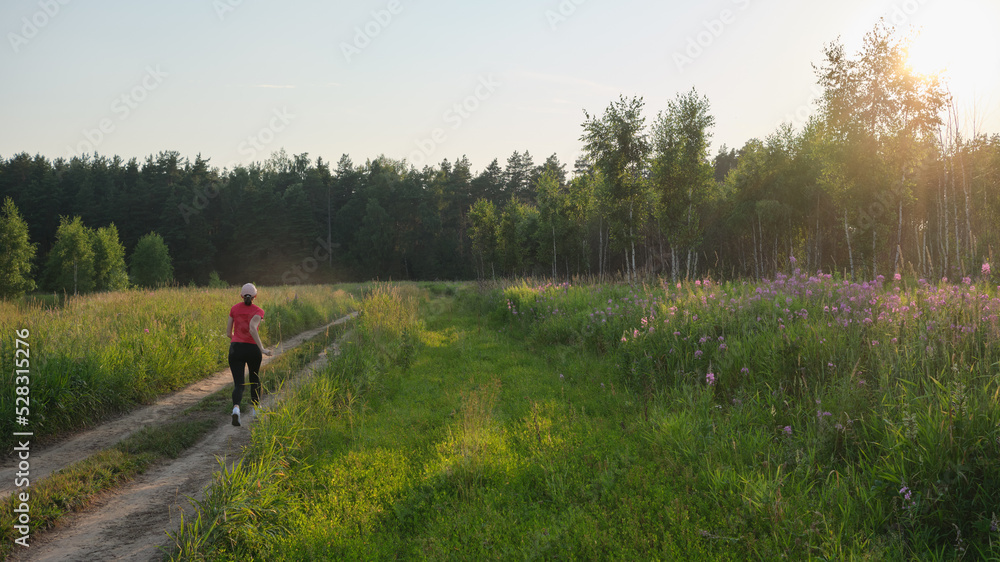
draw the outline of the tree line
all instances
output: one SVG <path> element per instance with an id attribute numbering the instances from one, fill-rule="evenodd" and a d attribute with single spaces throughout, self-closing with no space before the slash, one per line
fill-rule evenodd
<path id="1" fill-rule="evenodd" d="M 159 235 L 151 232 L 138 240 L 127 267 L 124 248 L 114 224 L 96 229 L 86 227 L 78 216 L 72 219 L 63 216 L 56 231 L 54 244 L 49 252 L 40 276 L 40 286 L 33 274 L 37 245 L 30 241 L 28 226 L 9 195 L 0 209 L 0 247 L 3 251 L 0 261 L 0 298 L 17 298 L 38 288 L 76 295 L 89 292 L 122 290 L 132 285 L 152 288 L 169 284 L 172 280 L 172 265 L 167 246 Z"/>
<path id="2" fill-rule="evenodd" d="M 619 98 L 599 114 L 585 113 L 580 138 L 585 155 L 568 171 L 554 154 L 538 164 L 526 150 L 474 173 L 466 157 L 421 168 L 383 156 L 356 166 L 346 154 L 336 163 L 279 151 L 263 162 L 221 170 L 199 155 L 193 161 L 166 151 L 141 161 L 94 155 L 52 160 L 23 153 L 0 161 L 0 198 L 6 199 L 0 283 L 26 290 L 100 290 L 142 283 L 313 283 L 368 279 L 462 279 L 532 275 L 566 279 L 579 275 L 626 278 L 767 277 L 796 261 L 807 270 L 835 271 L 857 279 L 907 271 L 923 277 L 968 276 L 992 258 L 999 207 L 1000 135 L 963 137 L 948 91 L 938 77 L 917 75 L 906 66 L 907 41 L 880 25 L 867 34 L 861 51 L 849 56 L 838 42 L 827 45 L 815 73 L 823 94 L 812 117 L 800 130 L 786 124 L 765 138 L 710 153 L 711 130 L 715 122 L 708 99 L 693 89 L 678 95 L 647 125 L 643 98 Z M 150 278 L 134 271 L 134 254 L 145 236 L 164 244 L 150 263 L 168 264 Z M 25 236 L 16 235 L 11 212 L 24 224 Z M 13 269 L 27 282 L 14 282 Z"/>
<path id="3" fill-rule="evenodd" d="M 538 177 L 550 169 L 565 177 L 565 170 L 554 155 L 537 165 L 529 152 L 514 152 L 502 167 L 497 159 L 476 175 L 466 157 L 417 170 L 403 162 L 380 157 L 357 166 L 345 154 L 335 166 L 304 154 L 290 156 L 281 150 L 263 162 L 220 171 L 199 155 L 193 162 L 174 152 L 163 152 L 143 160 L 87 155 L 66 160 L 22 153 L 0 161 L 0 197 L 9 200 L 0 231 L 11 231 L 10 242 L 3 235 L 4 255 L 18 256 L 23 283 L 0 281 L 23 290 L 82 292 L 149 284 L 133 271 L 135 251 L 146 236 L 163 242 L 160 262 L 167 265 L 153 283 L 195 284 L 256 282 L 266 284 L 312 283 L 370 279 L 460 279 L 473 277 L 468 213 L 473 201 L 483 197 L 499 203 L 513 197 L 530 204 Z M 114 242 L 117 285 L 100 283 L 102 265 L 94 263 L 97 233 Z M 62 264 L 76 262 L 76 281 L 62 270 Z"/>
<path id="4" fill-rule="evenodd" d="M 882 23 L 867 34 L 860 51 L 850 56 L 838 41 L 825 46 L 823 62 L 813 67 L 822 93 L 815 113 L 799 131 L 787 123 L 763 140 L 753 139 L 737 150 L 722 146 L 714 157 L 708 152 L 714 118 L 708 100 L 694 89 L 678 95 L 647 125 L 643 98 L 619 98 L 598 115 L 585 114 L 581 136 L 588 164 L 567 183 L 546 174 L 538 179 L 535 205 L 511 201 L 500 207 L 482 199 L 473 205 L 471 230 L 480 276 L 550 272 L 554 278 L 578 274 L 616 275 L 629 280 L 655 275 L 675 280 L 709 274 L 719 277 L 768 277 L 793 265 L 811 271 L 837 272 L 848 278 L 870 278 L 890 274 L 957 278 L 987 271 L 999 233 L 993 226 L 1000 217 L 1000 135 L 975 134 L 964 138 L 954 102 L 940 77 L 917 74 L 906 63 L 909 41 Z"/>

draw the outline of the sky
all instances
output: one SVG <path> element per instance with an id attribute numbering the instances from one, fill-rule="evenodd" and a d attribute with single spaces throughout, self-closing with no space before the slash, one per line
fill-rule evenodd
<path id="1" fill-rule="evenodd" d="M 822 64 L 824 46 L 838 40 L 852 56 L 860 50 L 862 37 L 881 20 L 905 33 L 916 33 L 913 66 L 925 71 L 944 67 L 965 133 L 1000 133 L 1000 0 L 714 0 L 708 1 L 560 0 L 477 2 L 450 0 L 368 0 L 356 2 L 304 0 L 174 0 L 168 3 L 115 0 L 5 0 L 0 6 L 0 77 L 0 158 L 23 152 L 55 159 L 95 153 L 142 159 L 170 149 L 193 161 L 198 154 L 220 168 L 264 160 L 279 149 L 335 163 L 346 153 L 356 165 L 383 155 L 422 167 L 467 156 L 475 173 L 497 158 L 502 166 L 514 151 L 529 151 L 537 164 L 553 153 L 570 169 L 583 148 L 579 139 L 586 113 L 599 115 L 620 96 L 644 98 L 647 125 L 678 95 L 694 88 L 708 99 L 716 124 L 712 131 L 712 153 L 724 144 L 736 149 L 752 138 L 764 139 L 784 121 L 800 128 L 814 110 L 819 91 L 813 66 Z"/>

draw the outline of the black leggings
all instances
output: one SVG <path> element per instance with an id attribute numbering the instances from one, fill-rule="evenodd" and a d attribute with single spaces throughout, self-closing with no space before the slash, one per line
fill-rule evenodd
<path id="1" fill-rule="evenodd" d="M 262 359 L 261 351 L 256 344 L 237 342 L 231 342 L 228 359 L 234 382 L 234 389 L 232 393 L 232 401 L 234 405 L 240 405 L 245 385 L 244 379 L 244 366 L 248 367 L 251 403 L 255 406 L 259 403 L 260 393 L 260 383 L 259 372 Z"/>

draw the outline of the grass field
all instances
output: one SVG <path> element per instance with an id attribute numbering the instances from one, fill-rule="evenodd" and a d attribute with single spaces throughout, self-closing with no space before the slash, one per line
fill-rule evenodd
<path id="1" fill-rule="evenodd" d="M 261 418 L 246 456 L 231 472 L 221 473 L 197 512 L 175 536 L 177 559 L 693 559 L 944 560 L 997 558 L 1000 426 L 998 289 L 986 279 L 934 282 L 908 278 L 857 283 L 797 272 L 766 282 L 656 284 L 644 286 L 516 283 L 489 288 L 448 284 L 376 286 L 359 299 L 329 286 L 266 291 L 268 343 L 357 307 L 362 311 L 337 360 Z M 92 423 L 223 366 L 229 292 L 184 289 L 84 297 L 54 308 L 0 304 L 2 360 L 13 362 L 14 330 L 30 330 L 32 423 L 36 432 L 51 434 Z M 142 457 L 148 446 L 135 441 L 111 452 Z M 0 408 L 13 409 L 13 397 L 2 396 Z"/>
<path id="2" fill-rule="evenodd" d="M 385 288 L 361 306 L 379 305 L 381 319 L 398 313 L 393 333 L 370 327 L 373 317 L 362 315 L 354 344 L 326 372 L 265 418 L 241 467 L 220 477 L 194 519 L 176 537 L 178 558 L 241 559 L 762 559 L 996 559 L 1000 437 L 996 290 L 971 282 L 954 284 L 907 280 L 852 283 L 798 273 L 762 284 L 701 282 L 674 286 L 563 286 L 521 284 L 484 291 L 450 287 L 448 293 Z"/>
<path id="3" fill-rule="evenodd" d="M 224 368 L 228 349 L 225 327 L 229 308 L 238 301 L 235 289 L 181 289 L 139 290 L 71 297 L 61 306 L 0 302 L 0 360 L 6 365 L 15 365 L 16 332 L 27 333 L 27 353 L 28 375 L 30 383 L 16 382 L 14 369 L 7 370 L 4 379 L 5 388 L 25 387 L 28 391 L 28 427 L 16 426 L 14 392 L 0 393 L 0 411 L 8 413 L 0 418 L 0 451 L 9 452 L 14 445 L 12 432 L 31 430 L 36 440 L 92 425 Z M 266 346 L 346 313 L 355 306 L 355 298 L 344 290 L 327 286 L 263 288 L 258 302 L 267 312 L 260 331 Z"/>

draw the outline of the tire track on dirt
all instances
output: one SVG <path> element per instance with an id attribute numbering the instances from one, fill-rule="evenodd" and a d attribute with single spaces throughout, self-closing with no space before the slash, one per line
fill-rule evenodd
<path id="1" fill-rule="evenodd" d="M 215 473 L 224 465 L 230 468 L 239 458 L 244 446 L 248 444 L 257 415 L 257 411 L 249 411 L 243 416 L 241 428 L 232 426 L 228 415 L 220 416 L 220 425 L 174 460 L 161 463 L 124 485 L 99 497 L 85 510 L 64 517 L 51 529 L 34 538 L 31 547 L 17 551 L 10 557 L 11 561 L 87 561 L 100 560 L 159 561 L 173 544 L 165 534 L 179 529 L 182 512 L 186 518 L 193 515 L 194 507 L 190 500 L 201 500 Z M 278 391 L 264 396 L 260 407 L 266 410 L 279 400 L 285 392 L 303 383 L 340 351 L 336 341 L 317 358 Z M 341 323 L 353 318 L 353 314 L 334 323 Z"/>
<path id="2" fill-rule="evenodd" d="M 205 397 L 232 383 L 231 371 L 227 368 L 162 398 L 151 405 L 142 407 L 122 417 L 76 434 L 31 452 L 32 466 L 32 481 L 40 481 L 56 471 L 84 459 L 97 452 L 113 446 L 133 433 L 148 425 L 160 423 L 196 404 Z M 262 367 L 288 350 L 294 348 L 328 328 L 347 322 L 358 314 L 352 313 L 326 325 L 302 332 L 275 346 L 273 357 L 264 357 Z M 13 479 L 2 479 L 0 483 L 0 501 L 7 498 L 16 490 Z M 8 456 L 4 464 L 11 460 L 12 456 Z"/>

